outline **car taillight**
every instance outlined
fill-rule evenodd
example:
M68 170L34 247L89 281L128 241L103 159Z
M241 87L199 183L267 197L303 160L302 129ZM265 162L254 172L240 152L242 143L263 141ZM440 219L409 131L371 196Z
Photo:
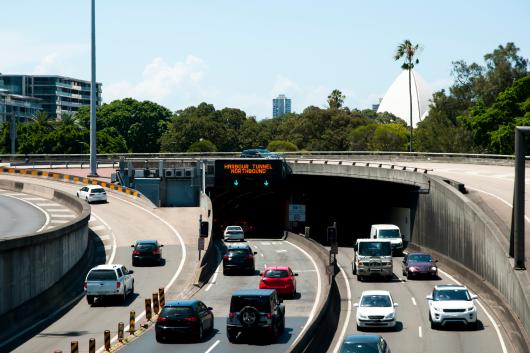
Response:
M121 286L121 283L120 282L116 282L116 287L118 290Z
M87 287L87 282L85 281L83 285L83 287L86 291Z
M157 320L157 322L163 322L168 320L168 319L167 317L159 316Z
M139 255L140 253L140 251L138 250L133 250L133 254L135 255Z
M268 319L272 319L272 314L271 313L267 313L266 316Z
M223 258L224 260L228 260L229 258L229 256L228 255L224 255Z
M160 254L160 250L158 249L156 249L152 251L152 254L155 255L159 255Z
M184 320L190 322L195 322L199 320L196 318L197 317L192 316L184 318Z
M253 255L249 255L251 254L247 255L246 254L245 259L252 259L253 257Z
M231 312L229 314L229 318L234 318L235 317L235 313Z

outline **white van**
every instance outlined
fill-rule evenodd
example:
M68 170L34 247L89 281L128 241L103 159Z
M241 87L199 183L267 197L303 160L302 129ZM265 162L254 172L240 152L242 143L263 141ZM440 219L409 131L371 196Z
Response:
M403 249L404 249L402 236L400 230L396 225L388 224L375 224L371 226L370 237L372 239L376 239L389 240L391 243L393 252L398 253L402 253Z

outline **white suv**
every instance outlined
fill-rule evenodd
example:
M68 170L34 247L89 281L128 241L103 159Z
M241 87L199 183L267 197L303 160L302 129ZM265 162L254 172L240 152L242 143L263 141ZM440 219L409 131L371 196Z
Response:
M470 293L466 287L461 285L436 285L431 295L426 296L429 308L429 319L431 323L431 328L435 328L440 325L444 325L450 323L462 323L477 328L477 313L474 301L478 297Z
M92 305L96 297L106 297L111 296L120 298L125 303L128 294L134 294L134 278L132 270L127 270L125 266L118 264L110 264L108 265L100 265L93 268L88 272L86 279L84 283L84 287L88 304Z

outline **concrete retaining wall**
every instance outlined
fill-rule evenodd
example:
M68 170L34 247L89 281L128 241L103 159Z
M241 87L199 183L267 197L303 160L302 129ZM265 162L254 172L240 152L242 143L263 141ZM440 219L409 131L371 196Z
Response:
M7 180L0 180L0 187L11 190L34 194L63 204L77 212L78 216L61 227L29 235L3 238L0 242L0 316L14 309L48 289L63 277L82 257L87 249L88 231L88 222L90 215L90 207L74 198L62 192L41 186Z
M420 194L412 238L413 243L432 249L463 265L489 283L502 294L513 313L517 315L523 325L527 336L530 331L530 281L527 271L513 271L513 260L508 255L508 242L493 221L474 203L438 177L430 175L431 183L431 189L429 194Z

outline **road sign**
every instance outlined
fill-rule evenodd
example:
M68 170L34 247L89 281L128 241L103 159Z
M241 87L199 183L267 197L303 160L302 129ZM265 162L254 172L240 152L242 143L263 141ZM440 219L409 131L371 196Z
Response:
M235 184L233 185L237 187L239 184L238 180L236 180L238 179L234 180L233 184Z
M305 207L307 206L300 204L289 204L289 221L294 222L305 222L306 220L306 212Z

